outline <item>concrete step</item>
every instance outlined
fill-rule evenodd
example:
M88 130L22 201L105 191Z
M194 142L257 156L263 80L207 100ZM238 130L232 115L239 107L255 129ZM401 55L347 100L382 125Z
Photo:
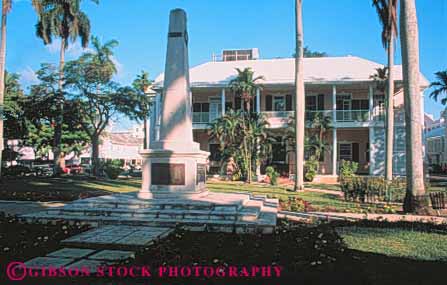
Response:
M271 232L276 224L277 207L278 203L277 199L270 199L265 196L251 196L244 194L230 194L214 193L201 200L140 200L130 195L115 195L98 197L75 201L63 207L49 209L43 212L29 214L22 216L30 220L45 222L59 220L76 221L94 226L107 225L120 225L143 226L168 227L183 226L191 230L202 231L241 232Z

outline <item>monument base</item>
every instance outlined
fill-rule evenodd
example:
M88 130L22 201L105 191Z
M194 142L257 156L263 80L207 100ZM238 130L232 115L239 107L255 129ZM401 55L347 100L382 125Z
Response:
M137 196L141 199L166 199L183 198L188 199L206 196L208 192L205 185L206 181L206 177L207 159L210 153L198 150L190 151L177 151L162 149L149 149L140 152L144 159L143 170L143 180L142 187Z

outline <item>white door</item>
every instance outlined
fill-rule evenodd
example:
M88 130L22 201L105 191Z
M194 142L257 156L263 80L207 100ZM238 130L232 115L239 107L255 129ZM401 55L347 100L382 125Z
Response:
M209 112L210 112L209 116L210 122L214 122L213 121L221 116L222 107L220 98L210 98L209 100L210 104L210 108Z

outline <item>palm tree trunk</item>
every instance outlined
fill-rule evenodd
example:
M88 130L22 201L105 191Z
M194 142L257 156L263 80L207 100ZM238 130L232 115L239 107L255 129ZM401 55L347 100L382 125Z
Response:
M388 44L388 77L387 96L386 103L387 101L386 124L386 157L385 170L386 168L385 179L390 182L393 178L393 160L394 128L394 78L393 74L394 62L394 29L391 29L391 33ZM389 11L390 15L393 8L389 3Z
M248 166L247 177L247 181L250 185L252 181L252 154L251 141L250 139L249 145L246 145L247 153L247 162ZM247 106L248 122L248 133L251 137L251 126L250 122L251 118L251 109L250 98L247 102Z
M295 91L295 148L296 153L295 158L296 169L295 174L295 183L294 190L296 191L304 189L304 149L305 117L304 119L305 111L305 94L303 72L303 35L302 12L302 0L295 0L296 7L296 47L295 70L295 82L296 86Z
M58 89L59 87L56 103L57 112L55 124L53 152L54 156L54 173L56 176L60 174L62 169L65 167L65 159L61 150L62 132L64 99L63 88L65 56L66 41L62 37L61 42L60 58L59 67L59 76Z
M3 133L4 129L3 124L4 100L5 78L5 73L6 51L6 38L7 18L7 14L8 10L5 4L6 0L3 0L2 7L1 27L0 60L0 181L2 176L1 167L3 163L2 158L2 154L4 147L4 142Z
M432 212L429 206L429 202L425 192L422 148L423 150L422 137L422 121L421 98L419 83L420 72L419 69L419 56L418 27L415 3L415 0L401 0L400 22L403 72L406 133L406 164L407 186L406 195L404 203L404 211L420 214L429 214Z

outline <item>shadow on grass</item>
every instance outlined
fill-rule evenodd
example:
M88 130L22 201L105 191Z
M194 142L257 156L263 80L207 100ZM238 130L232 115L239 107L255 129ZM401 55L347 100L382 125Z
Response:
M316 225L305 225L282 221L273 235L261 235L225 233L190 232L178 229L175 233L136 254L136 259L126 265L148 265L154 274L149 278L74 278L69 281L79 284L110 284L118 281L122 284L284 284L405 284L444 284L447 278L445 272L447 262L437 261L426 261L397 257L392 257L381 254L348 249L336 231L335 227L353 226L353 223L341 222ZM280 277L260 278L261 277L239 278L203 278L157 277L157 268L163 264L174 266L220 266L250 267L254 265L263 266L280 265L283 269ZM447 233L445 228L415 223L396 223L360 222L354 226L389 228L402 228L422 231ZM66 279L52 279L50 284L68 284Z

